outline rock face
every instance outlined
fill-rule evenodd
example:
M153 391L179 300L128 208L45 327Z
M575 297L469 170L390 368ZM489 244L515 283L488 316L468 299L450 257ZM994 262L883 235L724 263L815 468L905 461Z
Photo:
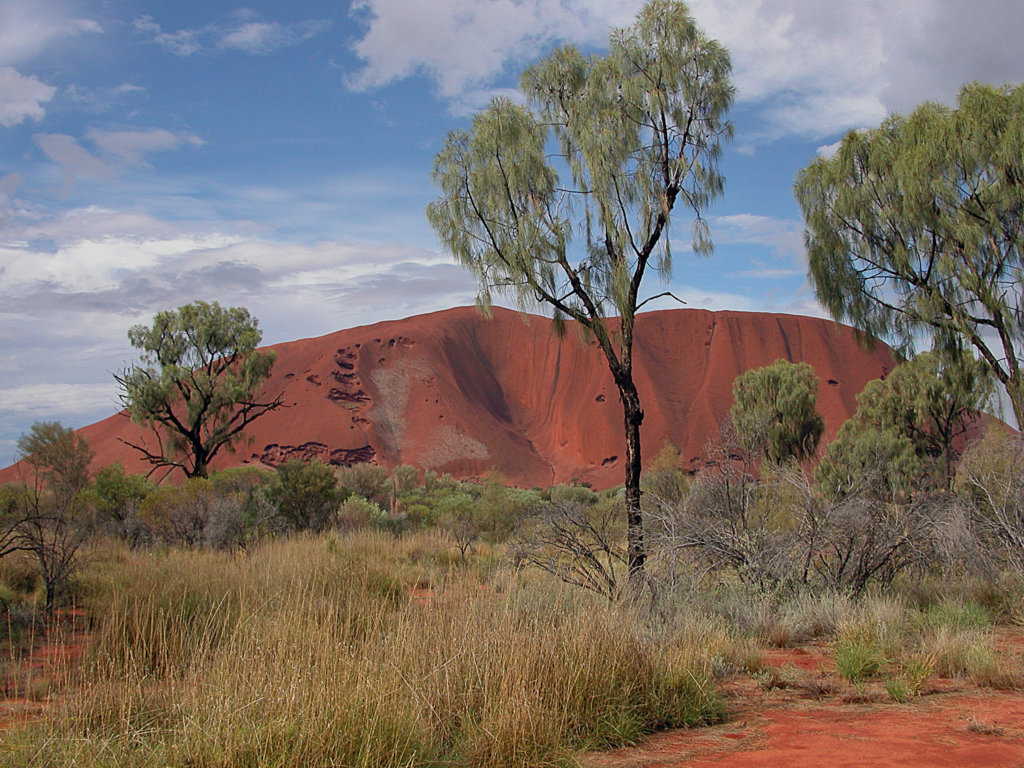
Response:
M624 451L621 405L600 349L572 329L560 340L547 319L496 308L490 320L471 308L458 308L276 345L277 361L264 391L283 394L288 407L263 416L248 429L248 440L215 460L215 467L242 465L276 466L293 457L324 460L337 466L369 461L388 467L405 464L464 477L499 469L511 483L527 486L576 481L604 489L622 482ZM645 412L642 436L646 458L653 457L668 439L681 450L684 466L698 466L704 445L732 404L732 380L746 370L781 359L810 362L820 379L818 406L825 419L827 441L856 408L855 397L869 380L885 375L895 364L884 344L869 351L859 346L852 330L825 320L786 315L682 309L645 313L638 317L633 370ZM119 460L128 471L146 472L150 468L117 438L146 440L146 432L119 414L80 430L95 450L97 467ZM0 471L0 482L14 479L10 470Z

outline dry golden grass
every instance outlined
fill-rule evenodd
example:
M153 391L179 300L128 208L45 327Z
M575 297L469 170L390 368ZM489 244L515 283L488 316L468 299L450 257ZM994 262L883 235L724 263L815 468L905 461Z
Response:
M428 536L397 540L382 534L362 533L346 538L300 538L270 542L247 557L185 551L121 556L117 570L96 591L99 629L72 694L42 722L12 732L0 761L19 766L439 766L536 766L562 764L578 749L627 742L656 727L696 724L721 717L721 706L708 680L716 633L702 626L655 630L625 609L545 584L521 584L507 577L486 585L472 569L451 568L437 541ZM427 596L410 590L430 584Z

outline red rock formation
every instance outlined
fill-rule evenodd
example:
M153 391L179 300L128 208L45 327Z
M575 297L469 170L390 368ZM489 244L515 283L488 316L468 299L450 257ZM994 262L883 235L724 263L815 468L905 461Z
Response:
M403 463L466 477L499 468L512 483L529 486L577 480L604 489L622 482L624 447L621 406L603 357L594 342L584 343L573 329L560 340L547 319L496 308L490 320L470 308L458 308L276 345L277 362L264 390L283 394L288 407L261 417L248 430L248 441L214 461L217 468L242 464L275 466L294 456L307 460L316 457L338 465L369 460L390 467ZM884 344L867 351L857 344L853 330L825 320L787 315L681 309L646 313L638 317L635 347L635 376L646 415L642 433L646 457L651 458L668 439L682 450L684 464L696 465L704 445L732 404L732 382L738 374L781 358L811 363L821 381L818 406L826 421L826 441L855 410L855 398L867 381L885 375L895 363ZM146 439L146 432L120 414L80 430L95 450L97 467L120 460L130 472L149 470L119 438ZM0 472L0 482L14 479L10 469Z

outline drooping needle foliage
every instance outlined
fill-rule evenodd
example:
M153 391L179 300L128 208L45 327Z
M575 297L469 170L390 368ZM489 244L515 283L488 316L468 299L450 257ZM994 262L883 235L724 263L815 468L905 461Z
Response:
M452 131L436 159L433 177L443 195L428 207L428 219L447 249L477 277L480 303L486 309L494 292L514 298L524 310L548 305L558 325L573 320L594 336L606 358L623 403L626 444L626 491L631 571L639 572L644 560L639 500L640 458L639 430L643 415L631 372L635 315L645 302L640 289L648 270L667 276L671 263L668 230L673 210L680 205L693 217L692 242L695 253L709 253L712 245L702 211L723 190L718 165L722 142L731 136L731 125L723 117L733 98L728 52L699 29L682 2L654 0L644 7L631 27L612 31L607 55L588 58L573 47L560 48L522 74L521 84L528 106L500 97L474 118L470 131ZM609 326L604 318L617 316L619 320Z
M973 348L1008 392L1018 424L1024 423L1024 371L1020 368L1024 346L1024 308L1021 301L1024 250L1024 86L996 87L975 83L962 88L956 109L927 102L907 116L892 115L878 129L848 133L833 158L819 158L799 174L794 187L806 221L811 280L820 299L837 320L847 321L868 332L911 347L917 336L929 335L942 350Z

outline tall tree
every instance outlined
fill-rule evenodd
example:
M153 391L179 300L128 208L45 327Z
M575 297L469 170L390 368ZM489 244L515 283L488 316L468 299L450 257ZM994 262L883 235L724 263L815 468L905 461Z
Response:
M207 477L209 464L222 448L231 448L254 419L283 406L282 396L261 397L260 388L269 375L275 359L274 352L256 350L261 338L257 322L244 307L223 309L218 303L198 301L156 315L152 326L136 325L128 333L132 346L141 351L142 363L115 377L122 390L120 399L134 422L149 425L156 438L157 444L126 443L141 452L154 470L161 467L180 468L187 477Z
M733 129L723 117L733 98L728 52L699 29L684 4L670 0L651 0L630 27L612 31L606 56L587 58L572 46L558 49L523 74L520 85L530 103L526 108L501 97L474 118L470 131L452 131L436 159L433 177L443 196L428 207L427 217L444 245L479 279L479 305L489 308L493 291L513 297L524 311L547 304L559 329L572 320L597 339L622 401L626 447L625 470L629 570L635 576L643 571L645 556L640 498L642 408L634 381L632 354L636 313L645 303L640 287L649 270L668 276L671 264L668 229L673 209L682 204L693 217L692 240L696 253L711 253L711 241L702 213L724 186L717 167L722 145Z
M791 457L801 461L813 456L824 430L824 420L815 408L819 381L810 365L806 363L794 363L780 359L770 365L747 371L736 378L733 386L734 404L729 412L745 449L754 454L766 455L776 463Z
M973 348L1008 392L1018 424L1024 425L1024 373L1021 368L1024 318L1020 289L1024 275L1024 86L999 88L975 83L962 88L956 109L926 102L907 117L892 115L878 129L848 133L833 157L817 159L797 176L795 191L805 219L811 278L819 298L837 320L845 320L870 333L889 337L908 348L921 333L929 333L939 349Z

